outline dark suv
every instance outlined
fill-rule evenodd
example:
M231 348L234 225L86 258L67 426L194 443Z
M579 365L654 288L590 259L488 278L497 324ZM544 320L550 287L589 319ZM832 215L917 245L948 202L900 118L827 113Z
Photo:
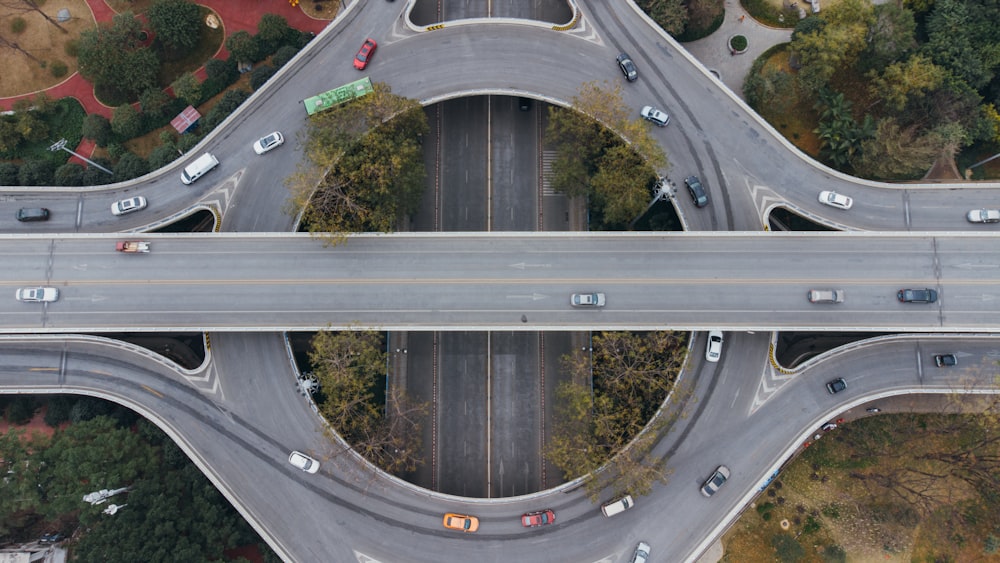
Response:
M934 303L937 299L938 295L935 289L925 288L927 289L900 289L897 293L897 298L900 302L907 303Z
M707 206L709 202L708 196L699 179L695 176L690 176L685 178L684 182L697 208L701 208Z
M49 210L46 208L20 208L16 215L16 219L22 222L45 221L49 219Z
M628 54L623 52L618 55L616 59L619 66L628 81L631 82L637 80L637 70L632 60Z

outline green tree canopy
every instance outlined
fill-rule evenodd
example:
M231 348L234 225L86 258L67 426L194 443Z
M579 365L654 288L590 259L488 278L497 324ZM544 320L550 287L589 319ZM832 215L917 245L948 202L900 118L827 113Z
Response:
M135 95L156 84L159 62L152 51L139 45L138 36L141 29L141 24L131 11L114 15L112 25L102 24L95 30L86 30L81 33L78 46L78 56L79 70L83 76L97 85L130 95Z
M161 42L173 58L179 57L189 52L197 45L201 29L203 24L200 20L200 10L197 5L186 0L157 0L146 13L151 27L156 33L156 39Z

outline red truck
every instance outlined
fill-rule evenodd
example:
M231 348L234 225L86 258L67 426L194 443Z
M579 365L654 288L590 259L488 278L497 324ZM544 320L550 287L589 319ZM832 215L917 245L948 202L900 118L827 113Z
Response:
M150 246L149 242L143 241L120 241L116 243L116 250L120 252L129 253L148 253L150 250Z

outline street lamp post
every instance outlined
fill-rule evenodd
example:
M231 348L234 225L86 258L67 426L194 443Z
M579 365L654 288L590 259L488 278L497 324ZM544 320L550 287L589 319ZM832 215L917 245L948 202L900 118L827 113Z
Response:
M50 151L54 152L61 149L85 161L90 165L94 166L107 173L113 175L112 171L102 166L66 147L67 140L63 138L49 147Z

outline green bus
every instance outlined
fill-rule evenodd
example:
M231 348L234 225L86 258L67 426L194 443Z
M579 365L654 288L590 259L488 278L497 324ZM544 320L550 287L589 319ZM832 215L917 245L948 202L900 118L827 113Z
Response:
M308 115L313 115L321 111L326 110L344 103L350 100L369 94L374 90L370 78L366 77L342 86L303 100Z

